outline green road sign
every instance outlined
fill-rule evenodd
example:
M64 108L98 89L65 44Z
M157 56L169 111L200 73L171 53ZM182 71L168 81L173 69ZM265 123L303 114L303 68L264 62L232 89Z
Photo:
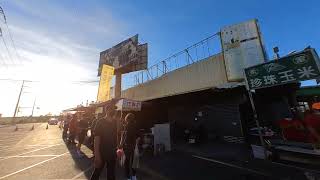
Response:
M320 77L320 61L318 56L314 49L306 49L306 50L283 57L277 60L269 61L269 62L250 67L245 69L245 74L249 88L252 89L256 89L274 86L284 84L301 81L305 80L316 79Z

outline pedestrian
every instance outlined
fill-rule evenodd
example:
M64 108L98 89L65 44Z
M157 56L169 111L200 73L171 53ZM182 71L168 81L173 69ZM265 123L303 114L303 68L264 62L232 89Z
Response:
M135 155L135 151L137 147L140 140L139 133L137 126L137 123L135 119L135 115L133 113L129 113L125 116L124 125L124 129L122 138L124 142L123 143L123 148L125 155L126 159L124 164L125 168L125 173L128 180L137 180L136 173L136 167L133 163L134 158L138 158Z
M69 143L74 144L75 144L75 139L77 132L78 127L76 126L78 126L77 123L77 114L74 114L74 116L73 114L69 124Z
M63 135L62 136L65 142L67 139L68 132L69 126L69 122L71 118L71 117L72 116L68 115L64 118L63 125Z
M90 148L91 146L93 153L94 151L94 132L97 122L103 117L102 113L100 113L96 114L93 118L92 116L92 120L90 124L91 136L89 139L90 144Z
M113 108L108 109L104 117L98 120L94 130L94 170L91 176L91 180L95 180L99 179L101 173L105 165L106 165L107 171L107 180L115 180L115 173L116 155L117 137L117 133L115 113L115 108L111 107Z
M81 152L81 146L84 142L88 129L88 126L89 116L86 112L86 114L82 114L79 116L78 127L78 140L77 149L77 153L79 157L82 157L83 155Z

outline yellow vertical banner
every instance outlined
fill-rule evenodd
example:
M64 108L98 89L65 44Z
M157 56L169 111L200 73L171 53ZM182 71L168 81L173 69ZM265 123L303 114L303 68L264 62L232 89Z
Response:
M110 93L111 81L114 74L114 67L107 65L104 64L102 67L102 71L101 72L99 86L97 98L97 102L101 102L108 101L110 98Z

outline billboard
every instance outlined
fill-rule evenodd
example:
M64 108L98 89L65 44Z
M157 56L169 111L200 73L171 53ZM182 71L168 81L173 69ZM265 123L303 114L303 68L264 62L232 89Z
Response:
M98 75L100 75L102 66L104 64L115 67L115 73L123 73L121 74L128 73L134 71L142 70L147 68L147 49L148 51L147 44L138 45L138 35L136 35L120 43L115 46L100 53L100 57Z
M266 60L266 54L262 42L261 34L256 19L245 22L225 27L221 29L221 37L222 49L224 57L228 81L242 81L244 78L243 69L257 64L264 63Z
M110 89L111 85L111 81L114 74L114 67L107 65L103 65L102 68L99 85L97 98L97 102L104 102L110 99L111 99Z
M307 80L320 78L320 61L314 49L306 49L306 50L283 57L277 60L270 61L266 63L261 64L251 67L245 69L245 75L250 89L256 89L269 87L284 84L297 82Z

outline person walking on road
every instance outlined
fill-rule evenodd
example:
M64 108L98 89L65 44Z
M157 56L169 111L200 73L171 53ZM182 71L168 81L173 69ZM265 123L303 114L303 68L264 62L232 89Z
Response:
M75 139L77 132L78 127L76 114L74 114L71 119L70 121L69 128L69 143L74 144L75 144Z
M123 148L125 155L126 159L124 164L126 176L128 180L137 180L136 175L136 168L134 164L133 165L134 159L135 158L139 158L135 156L135 152L138 144L140 140L139 133L137 126L137 122L136 122L134 114L130 113L128 113L125 117L124 124L124 128L122 140L123 138Z
M82 157L83 155L81 152L81 146L84 142L84 140L86 136L88 129L88 123L89 119L88 114L83 114L79 117L78 126L78 140L77 149L77 153L79 157Z
M94 132L94 170L91 176L91 180L98 180L103 169L106 164L107 172L107 180L115 180L115 171L116 157L117 135L116 123L115 114L114 108L110 108L112 109L107 110L106 114L103 118L99 119L95 127Z
M68 138L68 134L69 124L71 117L72 116L68 115L64 118L63 125L63 131L62 136L65 142L66 142Z

